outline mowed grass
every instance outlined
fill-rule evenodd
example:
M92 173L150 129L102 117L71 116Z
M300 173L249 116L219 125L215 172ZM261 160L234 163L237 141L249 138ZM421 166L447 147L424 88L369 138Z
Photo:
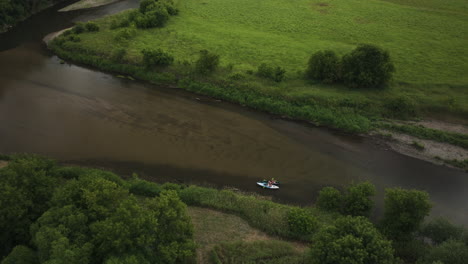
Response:
M82 46L102 54L108 54L117 47L125 47L127 51L126 59L135 62L141 61L141 50L149 48L161 48L173 54L177 65L171 66L177 70L178 65L193 63L197 58L200 50L207 49L220 55L222 66L229 69L228 73L218 73L215 78L220 79L236 73L245 74L247 70L254 71L262 63L280 66L287 70L286 82L278 84L247 77L252 86L264 92L279 94L287 98L312 101L327 106L357 105L369 112L365 116L385 116L382 109L389 98L402 97L411 99L423 114L452 114L465 119L468 114L468 9L466 0L445 1L441 0L371 0L367 1L353 0L264 0L260 1L242 0L185 0L176 2L180 11L179 15L172 17L166 26L160 29L138 30L132 38L126 41L115 41L119 29L109 30L110 22L119 16L101 19L101 32L82 34ZM389 50L396 67L394 79L390 87L382 91L363 90L353 90L340 86L327 86L302 80L309 56L318 50L331 49L342 55L354 49L358 43L372 43Z

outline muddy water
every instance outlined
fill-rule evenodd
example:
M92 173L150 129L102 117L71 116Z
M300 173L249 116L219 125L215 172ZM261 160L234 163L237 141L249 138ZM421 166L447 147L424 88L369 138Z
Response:
M149 179L213 185L218 187L227 185L246 191L255 191L288 203L311 204L321 186L330 185L341 187L354 181L371 180L380 192L377 202L381 209L383 188L398 186L425 190L429 192L434 203L433 215L443 215L468 226L468 177L466 173L421 161L389 151L367 139L341 135L334 132L280 119L174 89L153 86L73 65L61 64L58 58L48 52L39 40L46 34L69 26L72 21L90 19L138 5L138 1L123 1L106 7L60 14L55 11L58 7L47 10L22 24L13 31L0 36L0 133L0 153L33 152L50 156L66 162L111 168L125 174L136 172ZM256 188L255 180L271 177L279 178L284 184L277 193Z

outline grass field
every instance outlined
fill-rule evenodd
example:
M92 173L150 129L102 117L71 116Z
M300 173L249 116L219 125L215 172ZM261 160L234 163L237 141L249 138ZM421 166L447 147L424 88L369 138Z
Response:
M371 0L367 1L351 0L265 0L261 1L241 0L181 0L176 2L180 10L179 15L172 17L164 28L133 31L130 39L119 41L115 38L123 29L109 30L110 23L124 14L99 20L101 32L82 34L79 46L108 58L114 49L124 47L127 51L125 59L132 63L139 63L141 59L141 50L149 48L160 48L174 55L176 62L169 70L179 73L196 60L200 50L207 49L220 55L223 68L210 79L220 82L227 80L236 73L242 74L243 79L236 84L246 84L258 92L295 101L313 103L325 108L340 108L339 112L351 111L370 119L385 117L394 118L402 117L394 114L394 109L388 102L402 97L413 106L405 117L416 115L451 115L466 121L468 113L468 3L464 0L445 1L441 0ZM316 51L330 49L342 55L354 49L358 43L372 43L389 50L396 67L395 79L387 89L378 91L349 89L339 85L329 86L307 81L302 78L308 58ZM280 66L287 70L285 81L279 84L257 78L245 72L255 71L261 63Z

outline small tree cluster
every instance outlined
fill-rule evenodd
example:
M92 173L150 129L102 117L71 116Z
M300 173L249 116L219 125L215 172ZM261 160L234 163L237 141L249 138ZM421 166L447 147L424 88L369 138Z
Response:
M168 53L167 53L160 49L156 49L158 50L143 50L141 51L143 55L143 63L145 67L149 68L157 66L167 66L172 64L174 60L173 56Z
M89 32L96 32L100 30L99 26L95 23L93 22L87 22L85 25L86 30Z
M420 233L425 237L430 238L434 244L440 244L446 241L451 239L456 240L461 240L463 235L465 231L462 226L457 226L453 224L444 218L436 218L423 225Z
M92 22L83 23L79 22L72 28L71 33L78 34L80 34L86 32L95 32L99 31L100 28L99 27L96 23Z
M258 67L257 71L257 75L260 77L270 79L276 82L280 82L284 79L286 71L286 70L280 67L274 67L263 63Z
M388 51L374 45L366 44L361 44L354 50L351 53L347 54L340 60L336 54L332 51L320 51L312 55L309 60L308 67L306 71L306 76L311 79L317 80L326 83L334 83L342 80L348 86L354 88L377 88L382 87L392 78L395 68L390 58Z
M171 15L176 15L178 12L177 8L175 8L174 3L170 0L144 0L140 2L139 12L135 14L132 18L138 28L148 28L161 27L165 25Z
M207 50L202 50L201 49L200 54L195 66L196 67L196 71L201 74L208 74L214 71L218 67L220 60L219 55L212 53Z
M344 195L338 190L332 187L326 187L321 190L317 199L317 207L323 210L330 211L339 212L346 215L359 216L369 216L373 206L372 198L375 194L375 186L369 182L362 182L364 183L354 184L348 187Z

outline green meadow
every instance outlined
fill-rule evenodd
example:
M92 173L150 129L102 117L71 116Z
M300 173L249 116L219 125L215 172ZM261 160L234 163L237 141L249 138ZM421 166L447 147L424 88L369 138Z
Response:
M115 50L125 48L125 62L130 65L138 65L142 59L141 50L161 48L175 57L175 64L164 70L179 78L188 76L188 69L198 58L200 50L205 49L220 55L221 68L209 78L196 79L201 82L219 85L228 82L235 87L245 87L257 93L284 99L295 104L311 104L325 108L333 109L333 113L351 112L370 120L385 118L405 118L435 116L444 118L451 116L464 123L468 121L468 2L461 0L446 1L440 0L288 0L179 0L175 2L180 12L177 16L172 16L165 27L150 29L110 29L111 21L120 21L128 12L97 20L101 31L80 34L80 42L66 46L61 44L59 55L77 60L75 56L64 56L64 52L78 50L110 59ZM341 85L326 85L305 80L303 76L310 55L318 51L328 49L344 55L361 43L375 44L389 51L396 68L393 80L386 89L380 90L349 89ZM253 74L261 63L286 68L286 79L278 83L259 78ZM124 40L116 37L125 30L130 33ZM243 104L242 100L230 100ZM207 93L212 96L220 92Z

